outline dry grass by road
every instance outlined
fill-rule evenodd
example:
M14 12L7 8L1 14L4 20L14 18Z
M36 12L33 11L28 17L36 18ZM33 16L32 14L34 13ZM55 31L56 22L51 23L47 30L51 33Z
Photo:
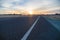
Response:
M43 16L45 17L56 20L59 20L60 22L60 15L49 15L47 16Z

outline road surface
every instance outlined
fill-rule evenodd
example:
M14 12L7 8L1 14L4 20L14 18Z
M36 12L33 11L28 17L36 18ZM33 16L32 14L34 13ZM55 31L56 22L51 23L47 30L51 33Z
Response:
M60 40L60 32L55 28L54 28L52 24L47 21L44 17L40 16L33 16L29 17L13 17L1 19L0 17L1 21L0 19L0 40ZM30 32L29 33L29 31L30 31ZM24 38L24 36L25 36L25 37Z
M45 18L41 17L40 18L35 26L27 39L28 40L60 40L60 35L59 31L55 28L54 28L52 24L48 22Z

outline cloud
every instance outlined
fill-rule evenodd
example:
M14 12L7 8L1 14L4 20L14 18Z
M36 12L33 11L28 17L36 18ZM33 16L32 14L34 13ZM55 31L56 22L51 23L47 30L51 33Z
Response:
M30 10L38 8L42 8L40 9L44 8L45 9L51 7L59 6L59 0L0 0L0 9L19 9Z
M9 3L3 3L2 6L6 8L9 8L14 5L11 4Z

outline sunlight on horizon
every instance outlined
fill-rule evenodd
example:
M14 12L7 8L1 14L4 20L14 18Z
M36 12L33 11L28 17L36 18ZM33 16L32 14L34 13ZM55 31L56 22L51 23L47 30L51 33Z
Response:
M60 13L60 0L0 0L0 4L1 2L0 7L0 14L15 14L13 13L18 14L32 14L30 15L34 14L42 14L43 12L43 14L47 13L49 14L50 12L51 14L56 12L55 11ZM33 12L34 12L34 13L33 14ZM37 13L35 13L35 12L36 12Z
M28 11L31 16L33 14L32 11L32 10L30 10Z

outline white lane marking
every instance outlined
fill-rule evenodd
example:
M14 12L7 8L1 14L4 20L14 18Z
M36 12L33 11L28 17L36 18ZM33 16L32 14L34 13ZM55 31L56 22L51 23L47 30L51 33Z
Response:
M29 35L36 24L40 17L41 16L39 16L30 28L21 39L22 40L26 40Z

